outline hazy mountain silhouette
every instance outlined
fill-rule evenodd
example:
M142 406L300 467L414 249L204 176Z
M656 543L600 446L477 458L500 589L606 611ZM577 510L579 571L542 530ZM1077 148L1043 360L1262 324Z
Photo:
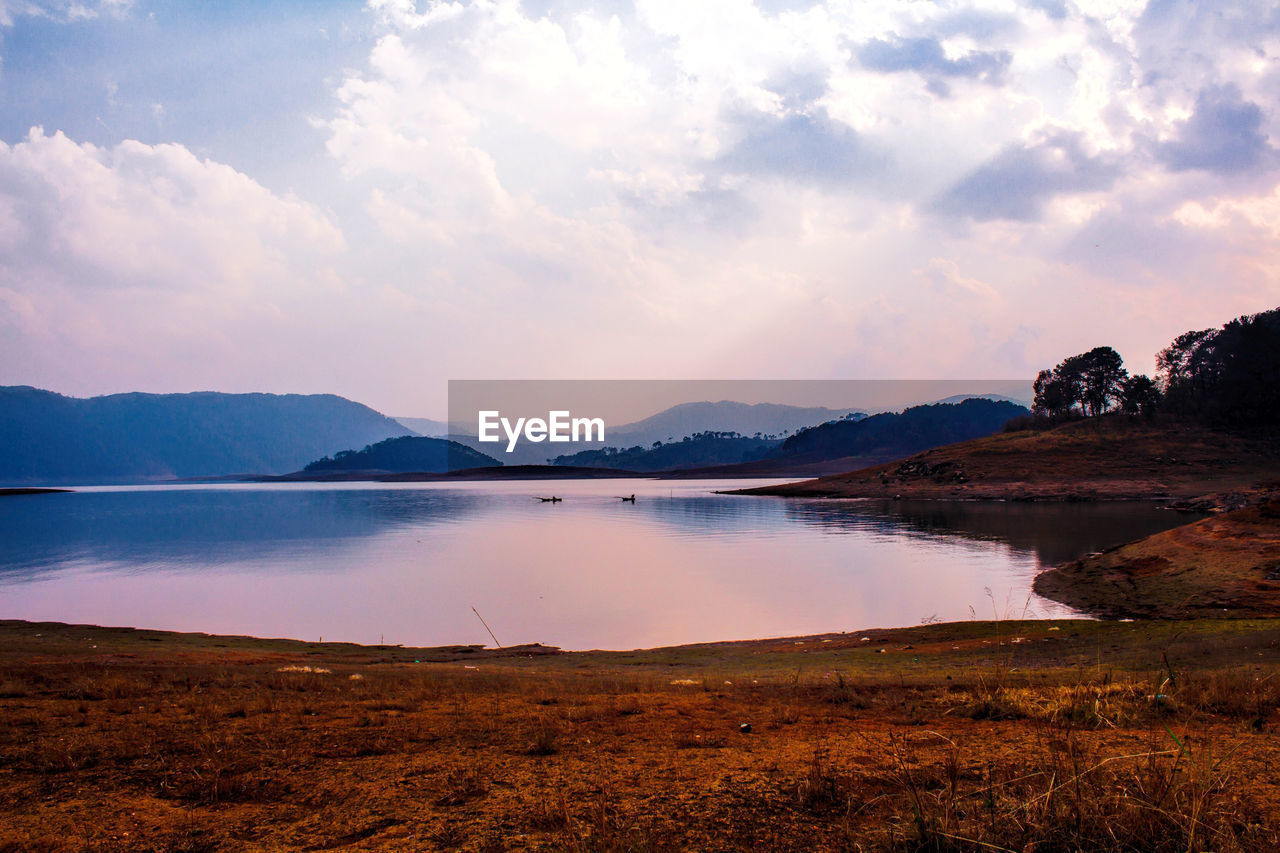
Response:
M657 441L669 446L695 436L711 433L735 433L742 437L766 441L779 440L787 433L836 418L865 416L861 411L820 407L803 407L771 403L749 404L732 401L680 403L636 422L606 427L604 442L578 442L568 449L598 451L606 448L631 449L637 446L648 451ZM506 453L506 443L479 443L473 435L455 434L448 436L470 447L495 455L506 465L547 463L563 447L521 441L512 453ZM721 459L721 448L713 451L713 458ZM703 442L702 447L709 450L714 445ZM716 461L699 464L721 464ZM630 470L659 470L647 468ZM727 450L731 457L735 451Z
M929 401L931 403L939 403L950 404L959 403L971 399L979 399L995 401L1004 401L1013 403L1027 408L1031 408L1031 400L991 393L992 394L961 394L935 400Z
M779 445L780 441L744 437L736 434L707 432L685 437L681 440L647 447L637 446L620 449L611 447L555 457L554 464L561 466L601 467L646 472L735 464L759 459Z
M658 443L649 446L609 447L556 457L555 464L607 467L646 472L709 468L718 468L723 475L734 475L733 466L741 466L739 473L765 474L772 470L783 471L795 466L854 457L881 461L902 458L927 449L998 432L1010 419L1030 413L1027 408L1008 401L969 397L957 403L930 404L908 408L902 412L840 418L795 432L784 440L745 437L732 433L704 432L677 441Z
M161 479L223 476L246 473L279 474L296 471L311 460L342 450L409 433L402 425L365 406L334 395L229 394L210 392L179 394L128 393L78 399L27 386L0 387L0 483L78 483L135 482Z
M502 465L498 460L451 440L418 436L403 436L388 439L369 445L358 451L346 450L308 464L303 470L310 474L323 474L333 472L402 473L414 472L444 473L461 469Z
M862 412L852 409L832 409L824 407L803 407L769 403L749 404L731 401L685 403L674 406L641 420L619 426L607 432L608 443L619 445L650 445L655 441L678 441L687 436L709 432L734 432L749 438L759 433L762 437L777 436L850 415L863 416Z
M402 417L394 416L394 420L402 425L412 434L431 437L446 437L450 431L449 426L446 422L426 418L410 417Z
M798 461L813 461L846 457L902 458L927 449L989 435L999 431L1010 419L1029 414L1028 408L1006 400L968 398L956 403L940 403L910 407L899 413L884 413L853 421L833 421L798 432L785 440L768 458Z

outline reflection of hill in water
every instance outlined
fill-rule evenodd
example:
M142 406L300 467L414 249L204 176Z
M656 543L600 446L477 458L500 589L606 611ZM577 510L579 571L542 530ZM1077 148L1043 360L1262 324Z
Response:
M960 537L971 540L1003 542L1018 551L1033 553L1042 565L1052 565L1076 559L1083 555L1179 526L1197 518L1141 503L1037 503L913 501L787 501L786 514L791 520L820 527L833 533L874 530L886 534L904 530L935 537Z
M731 496L699 495L695 497L655 498L641 501L635 506L647 519L660 524L678 535L716 536L749 532L758 533L784 529L790 522L777 501Z
M484 498L468 494L417 490L210 490L90 492L6 499L0 507L0 576L10 579L33 578L61 564L88 561L137 565L160 563L169 568L189 565L197 569L217 562L250 559L269 562L278 557L331 547L345 540L370 537L399 526L455 522L476 512Z
M579 496L551 509L533 502L530 495L461 489L218 489L113 491L7 498L0 502L0 579L15 582L38 579L66 567L104 567L127 571L197 571L222 564L304 572L347 563L357 544L406 527L470 526L464 536L527 536L527 532L507 533L507 521L538 523L550 511L570 534L606 520L602 515L649 525L658 536L741 543L767 538L818 533L898 537L909 549L912 539L942 543L961 541L1002 543L1048 566L1184 523L1186 516L1137 504L1030 504L965 502L803 501L700 494L642 498L633 506L602 495Z
M701 496L651 500L638 505L646 517L678 535L725 536L750 532L754 535L785 531L798 523L833 534L916 535L938 540L955 539L1003 543L1020 553L1033 554L1041 565L1052 565L1184 524L1196 518L1143 503L1044 503L933 501L879 501L779 500L725 496Z

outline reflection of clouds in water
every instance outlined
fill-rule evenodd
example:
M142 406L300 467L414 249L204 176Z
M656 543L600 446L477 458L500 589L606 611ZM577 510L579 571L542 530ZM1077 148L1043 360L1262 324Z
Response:
M684 484L581 482L570 483L449 484L408 488L334 487L87 492L0 502L0 588L7 616L274 636L317 637L427 644L489 641L469 607L477 604L504 643L538 641L573 648L619 648L913 624L934 615L944 619L1023 615L1032 579L1043 560L1063 549L1092 550L1095 538L1123 528L1128 539L1144 524L1172 525L1183 518L1144 507L787 500L718 495ZM1062 615L1070 611L1032 598L1033 615ZM540 504L534 494L562 494L561 504ZM615 496L635 491L640 500L623 505Z
M484 501L480 495L424 490L195 489L103 491L5 499L0 508L0 577L9 582L34 579L63 568L93 567L135 571L140 569L193 570L240 561L260 561L278 569L293 561L399 528L458 523L477 513Z
M651 525L663 527L670 535L700 537L729 537L744 534L767 536L782 532L792 523L784 513L781 502L773 499L750 498L741 496L706 495L668 498L656 497L637 505L632 512Z

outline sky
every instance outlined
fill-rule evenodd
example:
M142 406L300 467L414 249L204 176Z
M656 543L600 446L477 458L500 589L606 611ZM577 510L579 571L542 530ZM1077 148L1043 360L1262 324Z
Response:
M0 0L0 384L28 384L78 396L136 390L337 393L396 416L444 417L447 379L948 379L1025 377L1092 346L1115 346L1134 372L1152 372L1155 353L1179 333L1280 305L1280 6L1266 2L1150 0L828 0L497 0L482 2L291 0L202 4L137 0Z

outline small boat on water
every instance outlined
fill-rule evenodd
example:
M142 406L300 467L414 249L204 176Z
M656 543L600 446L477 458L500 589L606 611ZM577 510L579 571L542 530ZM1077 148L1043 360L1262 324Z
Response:
M536 499L542 502L549 502L553 503L562 501L562 499L556 496L546 497L536 496Z

